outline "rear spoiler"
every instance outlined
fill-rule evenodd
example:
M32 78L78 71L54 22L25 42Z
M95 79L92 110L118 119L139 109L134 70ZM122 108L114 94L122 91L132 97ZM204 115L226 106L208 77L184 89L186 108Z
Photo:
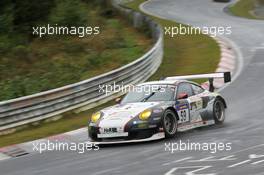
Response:
M231 73L229 72L222 72L220 73L216 73L204 74L188 75L184 76L180 76L168 77L164 79L167 80L188 80L199 79L208 78L209 82L209 91L212 92L213 92L215 88L214 87L213 82L215 78L224 78L224 83L232 82L231 81Z

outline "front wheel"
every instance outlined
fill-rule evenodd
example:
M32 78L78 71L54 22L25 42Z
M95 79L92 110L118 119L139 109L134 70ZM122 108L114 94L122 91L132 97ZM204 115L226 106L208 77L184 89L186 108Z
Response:
M225 118L225 109L224 105L222 101L218 99L216 99L216 101L214 103L213 107L213 111L214 119L216 124L222 124L224 122Z
M175 136L177 132L178 122L176 115L172 110L169 109L165 111L162 119L162 124L166 139L167 138L171 138Z

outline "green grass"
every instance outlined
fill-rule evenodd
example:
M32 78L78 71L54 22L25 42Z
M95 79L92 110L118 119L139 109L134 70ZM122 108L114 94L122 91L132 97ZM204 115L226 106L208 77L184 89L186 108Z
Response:
M92 22L95 26L100 20L101 34L82 38L71 36L52 36L41 38L34 38L30 43L24 44L18 44L16 39L0 35L0 101L7 100L40 92L60 87L81 81L109 71L131 62L144 54L149 48L152 42L150 38L147 37L139 31L135 29L125 20L117 16L110 18L103 17L98 14L100 12L90 12L90 18L99 20ZM5 53L1 48L2 46L7 47Z
M158 79L161 77L180 75L189 74L193 74L214 72L216 69L219 62L220 55L220 51L219 47L215 41L215 40L208 36L204 35L178 35L173 38L167 35L166 35L164 39L164 56L163 61L157 72L150 79ZM161 19L156 17L152 17L156 22L162 25L162 27L179 26L180 24L173 21ZM135 10L139 10L138 6L146 0L136 0L125 5Z
M220 51L218 46L215 41L211 38L207 36L203 35L186 35L184 36L178 36L174 38L171 38L167 36L165 37L164 46L164 56L163 61L157 72L151 77L151 80L158 79L163 76L170 76L188 74L205 73L214 72L216 68L219 61L220 55ZM113 102L111 102L100 106L100 107L83 112L79 114L68 114L64 115L63 119L57 121L52 123L43 124L33 127L32 126L28 128L12 134L4 136L0 136L0 146L4 146L12 144L19 143L31 140L37 139L64 132L80 128L81 127L86 126L88 119L92 112L113 104ZM154 21L155 20L163 26L175 26L179 25L178 23L153 17ZM128 4L128 6L138 11L138 6L145 0L137 0L133 2Z
M250 19L263 19L263 18L255 16L254 13L254 9L256 8L256 4L259 3L260 5L264 5L264 1L262 0L241 0L237 2L237 3L230 7L230 12L235 15L238 16Z

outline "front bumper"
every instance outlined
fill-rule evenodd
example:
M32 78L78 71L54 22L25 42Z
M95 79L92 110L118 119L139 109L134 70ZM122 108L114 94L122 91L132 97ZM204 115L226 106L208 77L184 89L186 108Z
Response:
M88 134L91 139L95 141L104 141L123 140L127 140L140 139L144 139L152 137L155 134L159 132L159 129L157 128L148 128L140 129L138 128L129 130L124 132L100 133L99 131L99 127L93 126L89 126L88 130Z
M159 132L157 133L152 135L151 137L143 139L136 139L126 140L122 139L118 140L119 139L114 140L110 140L96 141L88 141L91 143L95 145L107 145L118 144L135 143L148 142L158 140L164 139L165 137L165 136L164 132Z

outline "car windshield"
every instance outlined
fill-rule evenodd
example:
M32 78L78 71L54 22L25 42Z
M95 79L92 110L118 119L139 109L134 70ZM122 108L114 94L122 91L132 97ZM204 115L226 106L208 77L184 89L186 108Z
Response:
M146 102L165 101L172 101L174 98L175 90L175 86L169 85L144 85L140 86L136 86L136 88L129 92L123 99L121 103L123 104L125 103L142 102Z

